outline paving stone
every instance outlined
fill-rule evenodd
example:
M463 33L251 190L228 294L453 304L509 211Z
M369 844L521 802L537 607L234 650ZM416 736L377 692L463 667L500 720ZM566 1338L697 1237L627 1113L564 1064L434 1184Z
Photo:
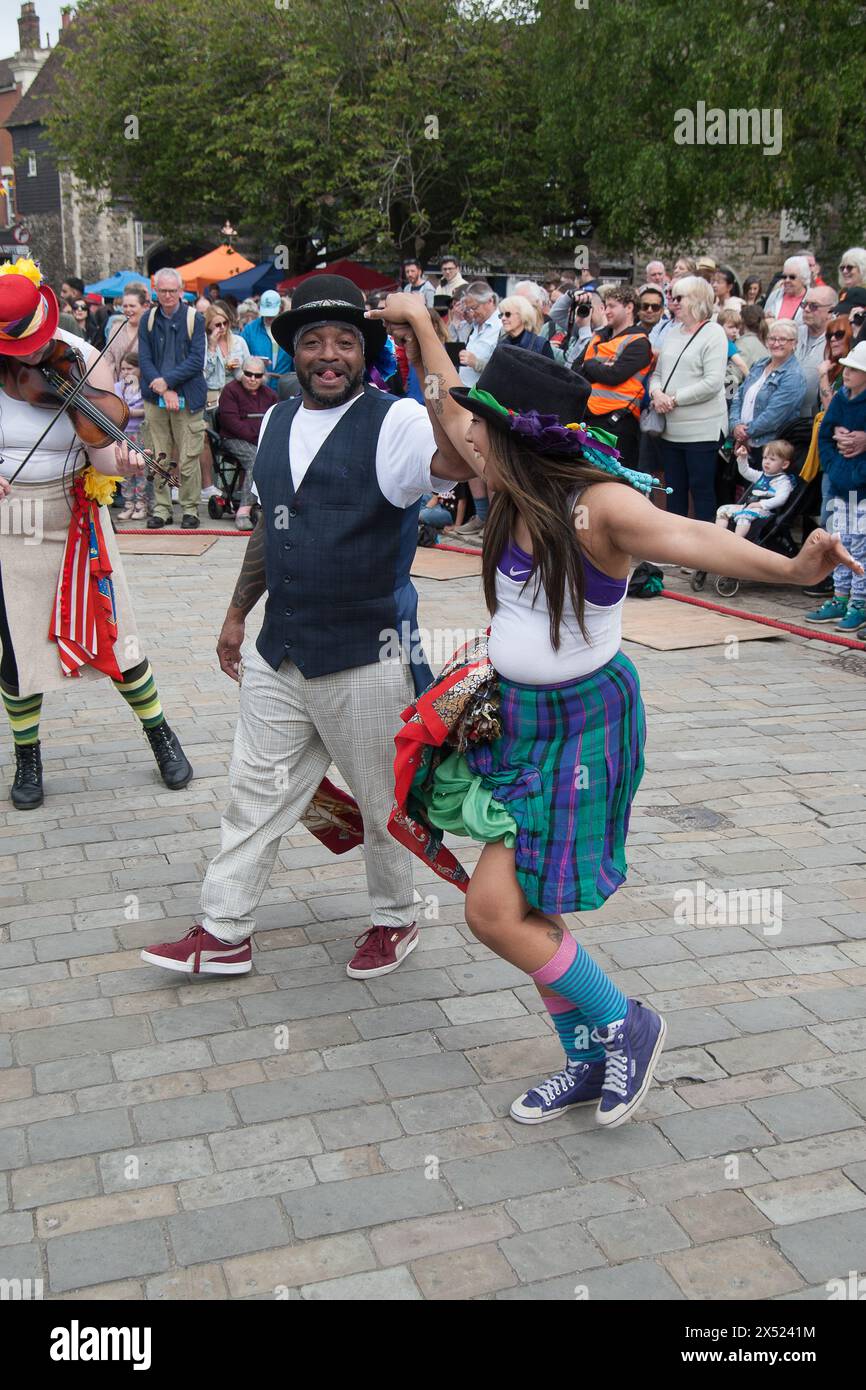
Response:
M613 1263L688 1247L689 1241L682 1229L664 1209L656 1207L642 1210L628 1210L590 1220L587 1225L588 1231L609 1262Z
M726 1074L713 1060L705 1050L700 1048L684 1048L664 1051L657 1062L654 1074L655 1081L660 1084L680 1079L705 1082L717 1079L724 1079Z
M274 1247L286 1243L288 1231L278 1203L275 1199L261 1197L222 1206L213 1206L201 1211L185 1212L169 1218L166 1224L178 1264L185 1265L214 1260Z
M839 1170L831 1170L773 1182L765 1183L744 1189L750 1200L775 1226L789 1225L822 1217L866 1208L866 1192L856 1186Z
M47 1244L51 1292L76 1289L100 1282L162 1272L168 1268L169 1259L160 1224L155 1221L134 1222L122 1227L58 1237Z
M361 982L344 979L338 983L273 991L263 995L241 999L240 1006L247 1023L253 1026L266 1023L288 1023L335 1013L351 1013L357 1010L362 1011L369 1007L370 998Z
M251 1123L334 1109L340 1109L359 1102L382 1100L382 1087L371 1068L355 1068L329 1073L323 1073L238 1088L233 1094L243 1122Z
M394 1102L394 1110L404 1130L409 1134L424 1133L456 1126L483 1123L494 1119L492 1112L475 1089L466 1088L459 1090L443 1092L433 1095L423 1095Z
M855 1127L862 1118L838 1097L823 1089L803 1090L788 1094L751 1101L749 1108L771 1131L784 1141L800 1139Z
M758 1157L762 1165L776 1178L787 1178L843 1167L866 1159L866 1130L861 1126L855 1129L778 1144L773 1147L759 1150Z
M660 1256L660 1260L689 1299L716 1300L768 1299L793 1291L803 1283L782 1257L771 1247L762 1243L754 1236L742 1236Z
M210 1003L196 1004L151 1014L151 1022L156 1039L161 1042L171 1042L239 1029L243 1024L237 1005L229 1000L222 1003Z
M0 1215L0 1248L29 1243L33 1238L33 1216L28 1212L23 1211Z
M353 1012L352 1019L362 1038L366 1040L405 1033L410 1033L446 1025L448 1020L438 1005L432 1001L417 1001L417 1002L365 1009L361 1012Z
M829 1056L828 1049L810 1032L803 1029L782 1030L764 1035L739 1038L735 1040L708 1043L707 1049L720 1066L731 1075L783 1066L790 1063L808 1061Z
M424 1094L478 1084L478 1074L462 1056L450 1054L377 1062L374 1069L389 1097L419 1096Z
M681 1009L666 1017L668 1028L668 1048L675 1050L688 1047L701 1046L737 1036L738 1029L715 1008Z
M131 1146L129 1150L105 1154L98 1162L104 1189L107 1193L132 1190L134 1186L149 1187L207 1175L213 1172L213 1160L205 1142L197 1137L148 1146ZM137 1160L138 1177L128 1177L127 1173L134 1170L128 1161L131 1157Z
M193 1302L228 1299L228 1294L224 1276L218 1265L201 1265L194 1269L173 1271L148 1280L146 1286L146 1297L148 1301Z
M658 1121L658 1127L686 1159L735 1153L739 1150L769 1143L771 1134L744 1106L728 1105L666 1117Z
M677 1092L691 1108L703 1108L749 1100L764 1096L784 1093L798 1089L797 1084L783 1069L772 1069L765 1072L746 1073L737 1076L695 1085L683 1084L677 1086Z
M443 1162L456 1158L465 1158L515 1148L515 1143L504 1122L496 1121L491 1123L479 1124L428 1134L410 1136L403 1139L380 1143L379 1152L389 1169L398 1171L424 1166L431 1151Z
M391 1108L383 1104L368 1104L368 1105L333 1111L316 1117L316 1125L326 1149L336 1149L376 1142L400 1137L403 1132Z
M47 1289L47 1284L43 1279L44 1272L38 1248L34 1245L15 1244L7 1249L0 1249L0 1279L42 1280Z
M501 1237L511 1235L514 1229L512 1223L501 1209L495 1208L488 1211L457 1212L408 1220L381 1227L371 1232L370 1240L380 1262L385 1265L405 1263L470 1247L489 1245Z
M441 1008L451 1023L455 1025L469 1024L518 1016L525 1017L525 1009L519 999L509 991L499 991L493 993L441 999Z
M636 1173L642 1169L658 1167L676 1161L676 1152L654 1126L647 1124L630 1124L605 1133L597 1129L560 1141L560 1146L572 1160L581 1176L586 1179L605 1178Z
M786 996L756 1000L751 1002L718 1006L719 1012L733 1023L743 1033L765 1033L776 1030L801 1027L815 1022L815 1016L797 1000Z
M199 1041L192 1040L173 1043L163 1043L116 1053L112 1059L115 1072L121 1081L158 1076L187 1069L212 1066L212 1058L206 1044Z
M397 1004L422 999L439 1000L459 994L459 988L443 969L424 969L397 973L383 978L370 980L367 985L371 995L379 1005Z
M395 1268L358 1274L302 1286L301 1291L302 1298L313 1301L331 1300L336 1301L420 1301L422 1296L409 1271L403 1268Z
M544 1142L530 1146L447 1163L443 1169L444 1175L461 1203L471 1206L522 1196L556 1187L569 1186L577 1182L576 1173L556 1144Z
M125 1224L129 1222L170 1215L177 1211L177 1197L173 1187L165 1186L128 1193L120 1193L110 1196L101 1196L41 1207L36 1214L37 1235L43 1240L78 1232Z
M497 1298L506 1301L565 1301L573 1303L577 1299L591 1302L612 1301L677 1301L683 1299L683 1294L665 1270L653 1261L640 1260L626 1263L613 1268L601 1267L584 1270L580 1274L517 1287L499 1294Z
M86 1056L45 1063L35 1067L33 1073L37 1091L41 1093L67 1092L91 1086L110 1083L113 1075L111 1065L107 1057L101 1056Z
M24 1209L96 1194L99 1190L99 1179L95 1160L87 1157L22 1168L12 1174L11 1183L12 1203L15 1208Z
M151 1041L150 1027L146 1019L141 1017L110 1018L63 1026L32 1029L17 1036L14 1045L19 1062L24 1065L98 1053L110 1053L136 1047Z
M125 1143L133 1143L133 1133L125 1110L108 1110L95 1114L73 1116L40 1122L29 1127L28 1140L31 1158L37 1163L101 1152Z
M588 1237L585 1229L576 1223L568 1223L508 1237L500 1242L500 1248L523 1283L537 1281L567 1273L576 1273L606 1263L605 1256L594 1241Z
M279 1161L319 1152L321 1144L309 1119L288 1119L256 1125L246 1125L235 1131L210 1135L210 1145L217 1168L223 1170L242 1168L269 1161Z
M219 1092L141 1105L133 1108L133 1121L141 1140L146 1143L229 1129L237 1124L237 1117L226 1094Z
M772 1223L739 1191L720 1190L716 1192L696 1197L685 1198L672 1204L670 1208L671 1214L695 1244L720 1240L726 1237L750 1234L767 1227Z
M562 1047L555 1035L548 1031L544 1037L534 1040L508 1043L469 1050L466 1059L484 1081L522 1080L531 1072L536 1072L535 1081L562 1067L563 1059Z
M443 1182L426 1179L423 1169L321 1184L315 1188L284 1196L283 1203L299 1239L389 1223L404 1218L427 1215L453 1209L454 1203Z
M349 1042L342 1046L326 1047L321 1054L325 1066L331 1070L343 1069L347 1067L364 1066L384 1061L396 1061L402 1058L417 1058L441 1052L439 1044L430 1031L424 1030L394 1038L384 1038L366 1042ZM353 1029L353 1037L357 1035Z
M847 1021L828 1024L815 1024L810 1031L833 1052L851 1052L866 1048L866 1017Z
M504 1207L508 1215L524 1232L575 1222L582 1222L590 1218L644 1205L643 1197L621 1181L600 1181L508 1201Z
M230 1258L223 1263L223 1270L232 1298L246 1298L260 1295L273 1298L277 1289L302 1286L315 1281L338 1277L375 1268L375 1258L366 1239L360 1234L353 1233L306 1241L299 1245L271 1250L252 1255Z
M71 932L39 938L36 942L36 959L41 962L48 962L105 952L110 952L116 948L116 941L113 931L106 929L91 931Z
M781 1251L800 1272L808 1283L815 1283L837 1277L847 1278L849 1270L862 1270L863 1253L866 1248L866 1211L861 1210L809 1220L780 1228L773 1233Z
M866 988L836 988L809 990L799 995L800 1002L821 1020L827 1022L866 1017Z
M482 1245L445 1254L434 1255L416 1261L410 1269L425 1298L432 1300L455 1300L477 1298L517 1284L517 1280L511 1265L495 1245Z

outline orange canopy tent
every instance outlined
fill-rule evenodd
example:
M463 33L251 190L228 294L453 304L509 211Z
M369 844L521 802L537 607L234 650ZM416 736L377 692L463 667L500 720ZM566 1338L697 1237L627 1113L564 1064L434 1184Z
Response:
M230 245L224 244L213 251L185 265L177 267L182 277L185 290L194 291L200 294L212 283L225 280L244 271L252 269L254 265Z

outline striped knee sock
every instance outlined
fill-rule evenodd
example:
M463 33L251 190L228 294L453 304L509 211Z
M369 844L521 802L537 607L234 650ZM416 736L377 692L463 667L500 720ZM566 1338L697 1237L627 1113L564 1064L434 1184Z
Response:
M145 660L130 671L125 673L121 681L112 681L115 687L141 721L146 729L154 728L164 721L164 714L149 661Z
M571 1001L558 995L543 995L542 997L569 1061L576 1062L591 1062L603 1060L605 1056L604 1047L590 1040L590 1029L581 1012Z
M15 746L33 745L39 738L39 726L43 697L41 693L22 697L10 694L4 689L0 689L0 693L12 730Z
M605 1026L624 1017L628 1006L626 997L592 959L569 934L565 934L552 959L539 970L531 973L536 985L544 985L572 1003L581 1013L585 1022L594 1028Z

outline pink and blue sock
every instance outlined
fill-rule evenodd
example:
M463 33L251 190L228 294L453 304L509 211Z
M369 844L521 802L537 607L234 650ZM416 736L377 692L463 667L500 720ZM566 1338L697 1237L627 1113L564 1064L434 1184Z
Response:
M542 997L569 1061L577 1063L585 1062L590 1063L603 1060L605 1056L604 1048L590 1039L590 1026L585 1020L580 1010L569 1000L557 995L544 995Z
M570 934L564 934L560 944L550 961L531 975L536 984L545 986L569 1002L581 1017L574 1027L584 1025L593 1028L603 1027L624 1018L628 1007L627 998L575 940ZM565 1012L553 1016L558 1033L557 1017L566 1018Z

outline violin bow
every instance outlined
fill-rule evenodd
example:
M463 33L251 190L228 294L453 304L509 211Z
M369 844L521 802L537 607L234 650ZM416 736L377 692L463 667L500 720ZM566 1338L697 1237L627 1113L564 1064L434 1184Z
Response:
M108 348L118 333L122 331L125 323L120 323L102 349L88 366L85 364L85 370L79 380L64 398L60 406L52 416L46 427L9 480L10 485L18 476L30 460L56 422L82 394L84 386L92 370L102 359Z

